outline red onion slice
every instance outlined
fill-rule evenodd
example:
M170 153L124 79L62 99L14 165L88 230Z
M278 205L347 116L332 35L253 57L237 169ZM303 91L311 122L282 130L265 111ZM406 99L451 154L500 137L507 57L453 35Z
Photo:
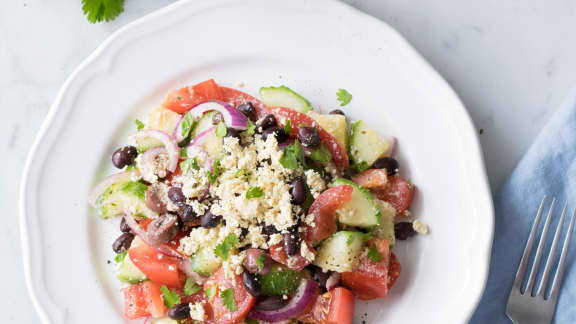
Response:
M224 102L215 100L211 100L199 104L191 108L189 112L197 121L205 112L212 111L217 111L221 113L224 119L225 124L229 127L235 129L239 130L243 130L247 129L248 122L246 116L241 112L230 105Z
M153 244L152 243L150 239L149 239L147 231L142 228L131 213L125 209L125 211L124 209L125 214L124 218L126 223L130 228L133 234L137 235L143 242L150 246L154 248L158 247Z
M248 316L258 320L273 323L288 320L296 317L301 314L314 297L318 288L318 284L313 280L303 280L300 284L296 293L288 303L287 305L277 310L269 311L260 310L253 308L250 312Z
M98 208L97 201L103 192L104 193L107 188L114 184L122 182L126 182L140 179L141 177L140 173L136 170L132 171L125 171L115 174L111 175L107 177L95 186L89 194L88 201L93 207Z
M156 139L162 143L168 155L169 159L168 167L168 171L173 172L176 170L178 164L179 158L179 149L176 140L171 136L161 131L149 129L145 129L147 130L142 130L135 134L129 138L137 143L139 141L148 138L152 138Z

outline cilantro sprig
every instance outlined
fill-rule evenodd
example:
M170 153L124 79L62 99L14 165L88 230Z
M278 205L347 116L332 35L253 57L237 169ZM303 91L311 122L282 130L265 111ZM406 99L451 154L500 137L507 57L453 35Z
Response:
M215 247L214 252L215 254L223 260L227 260L231 249L237 244L239 243L239 239L238 236L233 233L229 233L226 237L222 242Z
M194 127L194 126L196 122L190 111L185 114L185 115L181 125L181 137L184 138L188 136L188 135Z
M383 259L382 258L382 257L376 248L375 244L372 244L368 252L368 258L369 258L374 262L378 262Z
M323 164L325 164L331 161L332 160L332 156L330 151L323 145L321 145L321 146L312 152L310 156L312 159L317 161Z
M260 187L254 186L256 187L250 187L246 192L246 197L247 199L263 197L264 196L264 192Z
M343 89L339 89L337 93L336 92L337 98L337 100L340 101L340 106L344 106L348 104L349 104L352 99L352 96L347 90Z
M169 290L166 285L162 285L160 289L163 295L164 303L167 307L171 308L176 305L181 303L181 299L179 294L177 292Z
M263 270L265 266L264 262L265 260L265 256L263 252L262 254L260 254L256 260L256 264L258 268L258 270Z
M304 164L304 152L298 140L297 140L292 144L287 146L282 157L280 158L280 162L284 168L291 169L297 169L300 163Z
M235 312L237 309L236 302L234 296L234 288L230 288L220 291L220 295L219 295L222 300L222 304L231 312Z
M205 293L209 300L213 298L216 294L217 290L217 285L216 285L208 287L205 291Z
M188 159L181 162L180 163L180 168L184 174L188 173L191 170L199 170L199 166L197 162L197 160L194 156L194 158Z
M214 161L213 164L213 171L208 171L207 173L207 177L210 184L213 185L216 181L216 179L220 176L221 172L220 162L218 161Z
M138 119L136 119L135 122L136 126L138 131L142 130L145 126L143 122Z
M82 9L88 20L91 23L103 22L104 21L108 22L113 20L124 11L124 0L82 0Z
M186 296L190 296L198 292L203 288L199 285L198 286L193 277L188 277L186 280L183 291Z
M118 253L115 257L115 259L114 259L116 263L118 263L122 262L125 258L127 254L127 251L125 251Z

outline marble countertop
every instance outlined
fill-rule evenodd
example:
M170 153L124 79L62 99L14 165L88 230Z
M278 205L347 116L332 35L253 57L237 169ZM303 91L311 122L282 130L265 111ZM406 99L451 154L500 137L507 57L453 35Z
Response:
M559 103L576 82L576 43L570 41L576 26L576 3L562 0L539 1L535 0L516 1L402 0L344 0L349 4L387 22L400 31L427 60L446 78L463 100L479 131L491 185L494 192L510 172ZM37 318L27 295L23 278L20 251L20 238L17 223L17 196L22 167L33 139L57 91L72 70L109 35L120 27L154 10L173 2L169 0L126 0L125 13L111 23L92 25L81 15L81 1L55 0L23 0L19 1L1 1L0 6L0 104L2 115L0 119L0 154L3 158L0 174L0 206L4 207L4 224L0 228L0 254L5 258L0 272L5 280L4 292L0 297L4 319L11 323L37 323Z

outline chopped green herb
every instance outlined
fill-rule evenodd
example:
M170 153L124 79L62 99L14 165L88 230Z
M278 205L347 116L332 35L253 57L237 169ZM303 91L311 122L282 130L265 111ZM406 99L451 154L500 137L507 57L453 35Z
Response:
M352 233L353 234L348 235L347 242L346 240L346 245L348 246L352 245L358 236L360 234L356 234Z
M209 300L215 296L216 294L217 289L217 285L216 285L208 287L205 291L205 293Z
M220 122L217 126L215 132L216 136L220 137L221 138L225 137L227 133L227 128L225 123L224 122Z
M185 115L181 125L181 135L183 138L187 137L193 128L196 122L190 111L185 114Z
M180 168L184 174L189 172L191 170L199 170L199 167L196 158L194 157L195 158L185 160L181 162L180 163Z
M222 290L220 293L220 297L222 300L222 304L231 312L235 312L237 309L236 302L234 298L234 289L232 288L227 288L229 289Z
M285 133L290 134L291 127L291 123L290 120L287 120L284 126L284 129Z
M265 269L264 268L265 264L264 266L265 257L264 253L263 253L259 255L259 256L256 260L256 264L259 270Z
M181 148L180 151L180 157L187 158L187 150L184 146L184 148Z
M82 0L82 9L87 19L91 23L102 22L104 21L108 22L114 19L124 11L124 0Z
M369 167L366 161L363 161L356 163L350 166L350 167L354 172L359 173L363 172L364 171Z
M244 176L248 177L250 176L250 172L248 170L244 169L240 169L235 173L235 177L238 178Z
M145 126L144 123L143 123L138 119L136 119L135 122L136 126L138 131L142 130Z
M332 156L329 150L323 145L320 146L320 147L312 152L310 156L313 160L317 161L324 164L330 162L332 158Z
M214 161L213 164L213 171L208 171L207 173L207 177L209 181L209 182L212 186L216 181L216 179L220 176L221 172L220 163L219 161Z
M183 290L186 296L190 296L200 291L202 288L201 286L197 285L194 279L195 278L189 277L186 280Z
M114 259L116 263L118 263L122 262L125 258L127 254L127 251L123 251L123 252L118 253L115 258L116 259Z
M214 253L222 259L227 260L230 251L235 245L239 243L239 239L237 235L231 233L226 236L226 237L223 241L223 242L217 245L214 250Z
M297 169L299 165L304 159L304 153L300 145L299 141L296 140L292 145L287 146L282 157L280 158L280 162L282 166L288 169Z
M375 244L372 244L372 245L369 250L368 255L369 258L374 262L379 262L382 258L382 256L381 256L376 248Z
M250 120L249 119L247 120L248 126L246 132L251 135L253 135L255 132L256 125Z
M250 199L251 198L258 198L264 196L264 192L260 187L254 186L256 187L250 187L246 192L246 198Z
M348 104L352 99L352 96L347 90L343 89L339 89L337 93L336 92L337 98L337 100L340 101L340 106L344 106Z
M164 303L167 307L171 308L181 302L181 299L178 293L174 291L169 290L165 285L162 285L160 289L163 295Z

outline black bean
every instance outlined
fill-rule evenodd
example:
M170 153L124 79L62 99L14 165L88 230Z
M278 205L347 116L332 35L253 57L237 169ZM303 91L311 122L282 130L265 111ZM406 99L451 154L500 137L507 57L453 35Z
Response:
M248 271L244 271L242 275L243 282L246 289L251 296L257 297L260 295L261 291L260 283L258 282L256 277Z
M333 114L344 115L345 117L345 113L342 110L338 109L336 109L331 111L330 110L329 114Z
M415 235L416 233L412 225L412 223L408 222L401 222L396 224L395 223L394 230L396 239L401 240L405 240Z
M324 272L321 268L314 265L309 265L307 268L311 271L313 280L314 280L318 283L320 287L324 288L326 287L326 283L331 274L331 272Z
M189 222L194 221L196 220L198 216L194 211L192 206L187 204L184 204L184 205L180 207L178 211L178 215L181 221L184 222Z
M112 155L112 162L114 166L120 169L124 167L133 163L138 154L136 147L132 146L126 146L116 150Z
M236 108L241 112L249 119L254 122L256 119L256 110L252 103L250 102L246 102L241 104Z
M284 142L284 141L288 140L289 136L284 130L284 129L277 127L272 127L265 129L262 133L262 138L264 141L269 137L267 136L272 136L276 137L277 141L279 144Z
M321 140L316 128L307 126L303 126L298 128L298 138L303 147L312 149L317 148L321 145Z
M283 299L283 297L281 296L275 295L277 296L271 296L265 297L261 299L256 303L255 308L259 310L267 311L271 311L276 310L281 308L287 304L287 300Z
M126 233L130 233L131 231L131 229L126 222L125 218L123 217L120 223L120 228L121 232Z
M262 234L269 235L271 235L279 233L279 232L275 227L274 225L263 225L261 230Z
M226 138L227 137L234 137L240 140L240 132L238 130L231 128L227 128Z
M131 233L123 233L115 240L112 246L113 251L117 253L120 253L129 249L132 242L135 236Z
M216 112L212 117L212 124L215 125L219 124L220 122L224 121L224 117L223 116L220 112Z
M172 319L178 320L183 319L190 317L190 310L189 303L182 303L174 306L175 307L170 308L168 312L168 316Z
M373 164L373 168L382 169L386 169L387 175L389 176L393 176L397 174L399 170L399 164L397 160L391 157L384 157L376 160Z
M307 185L303 178L302 177L298 177L292 180L290 190L289 190L292 197L291 202L296 205L300 205L304 203L306 201L307 189Z
M298 254L300 249L300 236L298 230L296 229L297 230L293 230L289 233L285 233L282 235L283 237L284 248L287 255L290 256L294 256Z
M205 228L211 228L215 227L219 225L222 219L222 215L214 215L209 211L202 215L201 218L201 226Z
M186 198L182 191L183 190L179 187L171 187L168 191L168 198L175 204L179 206L180 206L186 202Z
M275 116L271 114L268 114L258 122L257 127L262 129L263 130L264 130L271 127L275 127L277 126L277 122Z

